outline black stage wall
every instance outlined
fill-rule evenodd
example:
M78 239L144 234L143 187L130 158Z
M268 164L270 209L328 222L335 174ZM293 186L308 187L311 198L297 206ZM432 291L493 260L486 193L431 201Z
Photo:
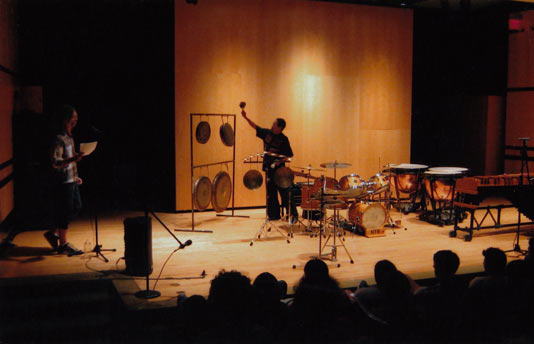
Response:
M132 0L81 0L75 1L53 0L41 1L19 0L20 64L24 84L43 86L43 115L20 115L14 134L21 150L41 149L35 145L46 145L50 134L51 113L58 104L71 104L78 109L80 120L75 136L79 138L97 136L100 140L98 150L80 163L80 172L86 183L82 191L87 201L97 205L99 209L142 209L147 198L152 209L171 211L174 207L174 123L173 80L173 2L169 0L136 1ZM17 208L25 209L35 206L35 195L41 190L43 195L39 196L42 202L47 202L46 183L39 176L46 172L46 156L19 159L20 182Z
M507 24L508 10L503 6L476 11L442 11L414 10L414 53L412 131L411 153L412 161L432 166L462 166L470 168L474 174L485 174L502 173L503 166L504 120L504 105L506 89L508 38Z

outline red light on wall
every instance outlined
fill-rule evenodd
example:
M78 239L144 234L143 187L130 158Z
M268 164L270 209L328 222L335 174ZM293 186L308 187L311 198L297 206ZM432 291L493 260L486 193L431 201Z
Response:
M521 18L509 18L508 23L509 32L519 32L524 31L524 29L523 22Z

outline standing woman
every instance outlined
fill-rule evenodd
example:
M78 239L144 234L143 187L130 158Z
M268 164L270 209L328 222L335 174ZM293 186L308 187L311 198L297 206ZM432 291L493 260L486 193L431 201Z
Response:
M84 253L70 244L67 240L67 235L69 223L78 213L81 209L81 199L78 185L82 184L82 179L78 177L77 164L83 157L83 153L76 153L74 140L71 132L78 122L78 114L72 106L64 105L59 108L57 115L61 125L61 131L55 138L51 153L51 161L56 177L54 181L55 185L55 230L49 231L44 234L45 238L55 251L61 254L66 254L70 256Z

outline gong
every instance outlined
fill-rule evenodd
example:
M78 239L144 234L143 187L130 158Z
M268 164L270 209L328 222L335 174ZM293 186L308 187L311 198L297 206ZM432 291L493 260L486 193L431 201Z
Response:
M235 141L235 139L234 132L232 127L229 123L225 123L221 125L220 130L220 136L222 141L224 145L229 146L233 146Z
M227 207L229 203L230 199L232 195L232 182L230 177L226 171L220 171L215 177L213 181L212 193L211 198L212 206L216 212L223 212Z
M263 177L261 173L257 170L250 170L244 174L243 180L245 187L251 190L254 190L260 188L263 182Z
M195 207L199 210L203 210L208 207L211 200L212 189L212 185L210 179L205 176L201 176L195 181L193 195L193 199Z
M287 188L293 184L294 179L294 175L291 169L287 167L280 167L275 171L274 176L274 181L277 186L281 188Z
M211 133L211 129L209 123L205 121L202 121L198 123L196 130L196 139L199 143L203 144L207 143L210 137Z

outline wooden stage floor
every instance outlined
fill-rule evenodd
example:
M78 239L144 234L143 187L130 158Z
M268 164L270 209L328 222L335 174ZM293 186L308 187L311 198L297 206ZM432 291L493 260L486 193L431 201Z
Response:
M310 237L297 226L289 244L274 230L250 247L249 243L264 222L265 209L235 210L235 215L246 215L251 217L221 217L212 212L195 213L196 229L213 229L213 233L172 232L182 241L192 240L192 245L172 254L178 246L173 237L156 220L152 218L153 250L153 269L149 287L154 288L155 280L161 272L161 277L155 289L161 292L161 296L151 300L138 299L133 294L137 291L146 288L145 278L123 275L125 263L121 258L124 254L124 218L143 215L131 212L101 215L98 222L99 240L104 249L116 248L117 252L103 252L110 262L96 258L94 253L71 257L52 253L43 236L44 231L35 230L21 233L14 240L15 245L0 262L1 283L16 283L27 278L62 276L66 278L111 278L126 305L133 309L156 308L175 304L178 293L208 295L210 282L221 269L241 271L253 280L260 272L269 271L280 279L287 281L290 293L302 275L304 263L319 252L319 239ZM393 210L392 219L402 221L402 226L393 233L391 229L386 230L386 237L368 238L347 232L344 243L355 264L350 264L350 260L342 247L338 247L338 262L328 262L331 273L343 287L357 286L362 279L373 281L373 267L378 260L389 259L402 271L415 279L434 278L432 256L437 250L450 249L459 255L461 262L459 273L470 273L482 271L482 250L488 247L497 247L507 251L513 248L515 228L475 232L472 242L463 241L465 233L460 231L457 238L448 237L452 226L441 227L418 220L416 214L403 215ZM93 248L95 241L94 223L89 219L80 218L71 224L69 239L77 248L83 248L85 241L90 240ZM176 228L191 228L191 213L178 214L158 213L158 217L172 230ZM521 249L527 249L529 238L534 235L531 227L524 226L520 238ZM514 223L517 219L517 211L513 208L503 212L502 223ZM508 252L509 260L521 258L517 252ZM285 233L288 228L287 222L277 222Z

